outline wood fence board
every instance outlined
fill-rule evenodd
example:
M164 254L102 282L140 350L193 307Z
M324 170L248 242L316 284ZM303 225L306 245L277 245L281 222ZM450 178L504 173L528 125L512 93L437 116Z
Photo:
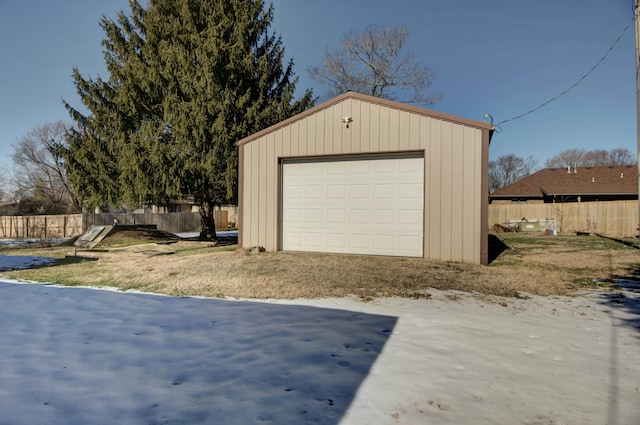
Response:
M164 214L152 213L137 214L127 213L115 213L33 216L0 216L0 239L19 239L32 238L36 239L49 238L69 238L79 236L85 232L91 225L113 225L115 218L121 224L155 224L159 230L174 233L199 232L201 228L200 214L196 213L168 213ZM228 212L224 210L215 212L216 229L226 229L228 225Z
M618 237L634 237L638 226L638 201L608 201L606 202L554 203L520 204L489 204L489 226L491 230L496 223L502 225L510 221L525 219L531 221L546 219L555 219L562 232L570 233L577 232L589 232Z

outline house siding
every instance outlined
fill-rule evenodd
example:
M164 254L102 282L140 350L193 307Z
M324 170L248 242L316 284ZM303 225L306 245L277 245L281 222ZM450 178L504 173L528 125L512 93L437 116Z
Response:
M336 103L331 103L298 120L292 120L274 130L239 145L241 161L240 178L241 229L238 242L242 247L261 246L270 251L280 250L281 161L286 158L341 156L352 156L381 153L422 152L424 156L424 257L437 260L485 263L482 238L486 239L487 193L483 193L483 175L488 149L488 130L413 111L400 109L358 98L347 98ZM340 119L350 115L353 119L348 129Z

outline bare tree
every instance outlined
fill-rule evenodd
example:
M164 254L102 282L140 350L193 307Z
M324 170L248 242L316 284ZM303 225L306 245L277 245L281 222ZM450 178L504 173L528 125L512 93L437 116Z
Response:
M609 152L605 149L597 149L586 152L582 160L583 165L588 167L593 166L603 165L607 165L609 161Z
M61 121L40 125L35 127L13 145L14 151L12 157L14 164L13 181L17 194L21 201L29 201L24 204L31 205L29 213L39 213L56 214L81 211L80 203L74 194L66 178L64 162L59 153L59 146L64 145L66 135L65 124Z
M635 154L626 148L616 148L609 150L609 165L637 165L637 158Z
M437 103L443 96L439 93L427 95L426 91L431 85L434 79L434 72L428 67L418 63L414 54L410 52L402 53L409 34L408 25L394 27L371 25L360 32L353 31L345 36L337 50L327 49L323 63L309 68L310 75L313 80L329 87L327 93L329 97L340 95L348 91L352 91L393 100L397 93L409 90L413 91L413 96L405 101L428 105Z
M586 153L585 149L577 148L573 148L562 151L546 161L546 168L561 168L569 166L573 166L576 164L583 166L583 159Z
M2 167L0 167L0 201L4 201L9 200L8 197L9 197L8 180L7 176L9 175L9 172Z
M561 152L546 161L546 167L549 168L582 167L601 166L630 165L636 164L636 159L631 151L625 148L617 148L609 150L603 149L596 149L589 151L578 148L572 148Z
M531 156L524 158L518 156L514 154L507 154L489 162L489 188L490 192L509 185L531 174L537 167L537 161Z

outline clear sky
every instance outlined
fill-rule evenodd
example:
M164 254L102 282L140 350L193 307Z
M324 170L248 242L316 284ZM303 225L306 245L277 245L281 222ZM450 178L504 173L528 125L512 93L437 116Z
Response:
M335 47L349 30L359 30L370 24L387 25L409 24L411 31L408 48L437 73L432 89L444 93L444 99L430 109L482 121L484 113L490 113L497 124L533 109L567 89L599 62L625 28L629 27L607 58L583 81L570 92L530 115L501 125L501 132L494 135L490 150L491 159L510 153L538 158L541 163L561 151L570 148L596 149L627 148L636 153L635 45L632 0L393 0L273 0L276 16L271 30L281 35L288 59L293 58L296 72L300 77L299 88L313 87L306 69L322 61L326 47ZM102 13L114 18L117 9L129 10L127 0L0 0L0 166L8 163L12 144L36 125L69 118L61 103L62 98L81 108L70 74L75 64L85 76L106 76L100 42L104 36L98 24ZM322 87L314 87L317 95L322 93Z

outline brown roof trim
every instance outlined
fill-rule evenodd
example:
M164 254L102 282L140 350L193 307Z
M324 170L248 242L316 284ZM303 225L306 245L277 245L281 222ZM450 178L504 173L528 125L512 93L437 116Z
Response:
M239 146L243 145L295 122L303 119L322 110L333 106L347 99L353 99L371 103L391 108L448 121L455 123L478 128L483 130L494 131L494 126L490 124L482 122L435 111L381 98L354 92L348 92L298 114L242 139L236 143Z

